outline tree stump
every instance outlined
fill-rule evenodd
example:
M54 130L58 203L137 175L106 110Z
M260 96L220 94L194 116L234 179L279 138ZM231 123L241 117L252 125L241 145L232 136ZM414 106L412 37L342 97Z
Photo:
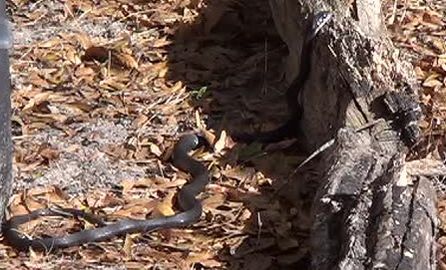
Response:
M5 1L1 1L0 4L0 221L2 221L4 214L10 195L12 187L12 148L10 124L11 103L10 96L9 58L7 48L10 42L8 33L5 6Z
M322 11L331 11L334 15L332 21L316 37L310 77L301 94L303 114L299 124L303 134L301 140L308 150L312 151L334 138L334 146L325 151L321 165L324 175L313 206L312 249L312 267L319 270L346 269L435 269L435 233L436 227L435 190L428 176L429 172L426 168L437 168L437 173L445 173L441 163L430 162L406 162L406 155L409 149L421 134L415 122L420 116L420 108L417 102L418 86L410 64L404 61L388 37L381 12L381 4L379 0L335 1L269 0L277 30L290 50L286 65L287 80L291 82L299 71L299 59L305 19L311 14ZM421 166L425 169L417 170Z

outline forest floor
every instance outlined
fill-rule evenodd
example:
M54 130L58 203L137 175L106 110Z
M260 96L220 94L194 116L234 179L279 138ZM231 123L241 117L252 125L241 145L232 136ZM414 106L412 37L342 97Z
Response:
M202 131L214 144L213 152L197 151L194 156L207 165L213 176L202 197L204 212L201 221L186 229L175 229L117 237L108 241L69 248L50 254L32 251L19 253L4 243L0 242L0 269L306 269L308 265L311 200L318 186L317 160L308 163L297 176L292 171L306 156L293 150L293 140L267 146L235 144L230 138L235 132L272 129L287 118L282 65L288 51L274 27L267 0L251 1L161 0L157 1L87 0L6 0L14 34L14 46L11 52L11 74L13 93L13 137L15 150L14 169L15 184L8 215L16 215L52 205L85 209L113 220L120 218L150 218L175 213L175 193L189 179L188 175L175 169L169 162L169 153L179 136L190 131ZM426 116L421 125L428 142L419 155L445 160L446 102L446 5L433 1L389 1L386 7L386 21L395 44L413 64L422 88L421 99ZM70 219L47 218L28 223L25 230L31 235L47 234L58 235L93 226L85 221ZM441 179L436 179L438 188L440 225L439 232L440 269L446 269L446 188Z

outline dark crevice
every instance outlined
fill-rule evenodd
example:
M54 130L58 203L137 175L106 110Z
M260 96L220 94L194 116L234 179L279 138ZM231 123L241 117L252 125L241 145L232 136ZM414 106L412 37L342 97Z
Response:
M412 189L411 198L407 215L407 221L405 227L405 231L401 240L401 244L399 256L399 260L395 268L393 269L397 270L399 269L405 258L404 253L406 249L405 247L405 243L407 240L411 231L414 209L414 203L416 196L418 190L419 182L415 182L417 183L414 183L414 188Z

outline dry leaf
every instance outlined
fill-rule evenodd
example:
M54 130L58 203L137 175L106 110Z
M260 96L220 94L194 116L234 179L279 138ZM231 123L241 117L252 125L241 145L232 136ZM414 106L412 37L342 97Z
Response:
M173 209L173 199L176 193L177 192L171 191L170 191L167 196L163 199L163 201L156 206L156 210L154 214L156 216L160 214L162 215L160 216L171 216L175 214L175 212Z
M165 67L161 69L160 69L158 73L158 77L160 78L164 78L166 75L169 69L167 68L169 67Z
M152 143L148 144L151 146L149 146L150 148L150 152L158 157L161 157L163 153L158 146Z
M133 180L126 180L128 179L121 181L120 185L121 185L123 189L123 193L125 194L129 192L134 186L135 185L135 181Z
M159 48L164 47L171 44L173 42L169 40L167 40L167 37L163 37L161 38L156 40L151 46L154 48Z
M225 194L219 193L215 194L214 195L207 198L202 201L203 208L208 210L211 209L215 209L225 203L226 198Z
M176 82L169 90L173 93L174 92L181 91L179 90L184 89L183 85L181 81Z
M222 263L215 259L213 254L208 252L203 252L199 253L190 253L186 260L188 264L192 264L199 263L205 267L211 268L221 267Z
M203 136L210 145L213 145L215 143L216 137L212 132L207 130L204 128L200 128L200 131ZM197 116L197 119L199 119L199 116ZM197 123L199 123L198 121Z
M116 53L115 55L118 59L120 64L124 67L132 69L138 69L138 62L134 59L132 55L128 54L120 53Z
M62 41L58 38L52 38L54 39L44 41L38 44L39 47L42 48L53 48L58 46L61 42Z
M59 158L60 152L56 149L54 149L50 147L43 147L39 152L39 154L47 160L50 161L55 160Z
M219 138L215 144L214 147L214 151L217 153L221 153L221 152L224 148L225 150L226 144L227 135L225 130L223 130Z
M131 234L126 234L124 244L122 250L123 250L126 257L126 258L130 259L132 256L132 250L133 240Z
M86 33L75 33L74 36L76 40L80 43L82 48L85 50L92 46L92 42Z
M113 216L120 218L124 217L131 218L145 219L148 214L153 212L154 208L160 203L156 200L155 200L148 198L135 198L137 199L132 199L127 201L123 208L118 210L113 210L112 213Z
M35 107L43 102L48 100L49 96L53 93L49 92L42 92L44 93L39 93L29 100L27 104L23 107L22 111L25 111L33 109Z

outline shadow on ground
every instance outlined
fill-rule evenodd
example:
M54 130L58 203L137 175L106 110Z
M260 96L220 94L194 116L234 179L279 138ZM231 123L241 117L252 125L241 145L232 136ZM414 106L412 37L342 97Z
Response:
M287 54L287 49L275 29L267 0L257 1L220 2L202 8L198 17L193 23L181 25L175 33L175 41L169 49L169 67L168 80L184 82L193 95L193 104L205 118L207 128L214 130L217 135L224 131L230 136L242 132L272 129L287 119L287 110L284 98L285 85L283 77L283 61ZM306 171L293 174L293 170L304 157L294 150L290 142L265 147L255 144L248 145L238 144L226 155L220 159L220 167L232 168L239 167L248 176L235 179L223 172L214 181L230 182L235 183L239 190L232 200L241 201L254 213L243 228L247 236L237 248L227 247L220 253L221 259L227 261L231 269L305 269L309 267L309 238L311 202L317 186L318 175L316 168L307 167ZM261 192L252 192L248 189L254 185Z
M167 48L168 72L165 76L169 82L182 82L192 94L191 102L207 125L217 135L224 131L230 136L236 133L271 129L287 120L287 112L284 97L283 61L287 54L287 49L274 28L267 0L253 1L242 0L238 1L210 1L206 7L201 7L196 18L194 13L197 7L178 6L178 10L170 10L170 1L165 13L147 9L158 2L141 1L142 5L133 11L127 4L105 5L103 10L91 18L94 8L85 8L88 12L74 8L74 14L84 19L83 30L90 36L101 36L113 45L125 28L131 34L123 39L133 44L141 66L139 72L134 72L133 67L110 71L113 76L102 76L101 70L108 67L110 48L98 47L92 51L79 46L75 41L53 51L69 48L83 56L92 54L96 60L84 65L92 70L91 84L85 84L71 78L79 64L73 64L66 67L70 75L64 85L73 90L72 94L61 95L52 105L62 107L75 96L76 104L85 105L92 117L79 118L73 132L79 141L69 141L60 149L66 149L73 145L82 145L93 151L80 152L79 156L68 155L67 163L76 158L78 162L68 168L98 167L106 169L80 174L75 171L87 190L97 183L98 175L107 172L103 188L125 177L118 174L107 166L110 162L98 163L93 153L102 152L118 161L131 160L132 169L141 161L143 169L138 167L137 179L147 172L161 172L170 178L171 169L161 170L159 159L144 147L135 150L134 143L141 138L149 138L143 145L164 145L164 139L176 136L178 131L190 130L196 120L188 114L175 113L173 124L163 117L163 110L183 110L179 105L168 107L171 93L163 93L158 97L149 89L157 87L158 71L151 70L153 61L164 65L165 48ZM223 204L204 216L191 233L198 237L211 236L204 249L220 250L218 262L225 261L228 269L308 269L309 254L308 237L311 223L310 210L318 177L317 169L306 165L305 170L291 176L295 167L304 157L293 149L290 142L266 146L237 144L217 161L212 180L218 184L208 188L213 194L203 198L208 199L220 191L224 196ZM39 23L32 21L31 26L21 33L25 46L15 54L20 60L22 51L32 59L24 58L18 67L34 73L37 78L46 77L39 73L42 66L60 69L67 55L63 50L58 63L53 56L50 61L33 60L27 50L42 40L53 39L63 33L78 33L77 25L60 23L60 17L71 23L71 15L65 18L65 3L40 1L35 6L48 16ZM150 258L155 261L180 253L188 258L189 249L166 244L161 240L157 243L149 235L138 248L144 249L136 259ZM170 40L162 39L158 48L141 36L157 32L174 36L174 42L166 47ZM117 248L94 254L95 260L101 263L101 255L119 260L122 247L111 241ZM190 24L181 25L172 33L169 22L176 12L183 18L194 17ZM73 181L64 174L67 170L62 167L52 179L64 180L61 186L73 186ZM20 117L30 122L39 120L32 117L34 111L28 109L28 114L21 112ZM117 79L117 89L104 87L103 80ZM47 89L39 85L38 89L63 94L57 86L50 84ZM66 135L53 135L53 144L67 141ZM112 145L114 148L95 149L99 130L102 146ZM24 4L17 7L20 17L31 8ZM35 112L47 114L50 110L40 111L50 103L46 102L35 108ZM49 128L42 131L42 139L47 137ZM172 232L161 233L168 240ZM197 269L205 268L204 264L195 264ZM112 132L113 128L119 124L119 132ZM147 13L155 17L137 17ZM103 124L90 121L99 118ZM179 115L190 119L175 119ZM288 179L290 184L280 189ZM152 253L152 248L163 252ZM122 17L123 10L130 13ZM184 230L177 230L177 236ZM32 175L33 184L37 183ZM33 142L40 141L32 137Z

